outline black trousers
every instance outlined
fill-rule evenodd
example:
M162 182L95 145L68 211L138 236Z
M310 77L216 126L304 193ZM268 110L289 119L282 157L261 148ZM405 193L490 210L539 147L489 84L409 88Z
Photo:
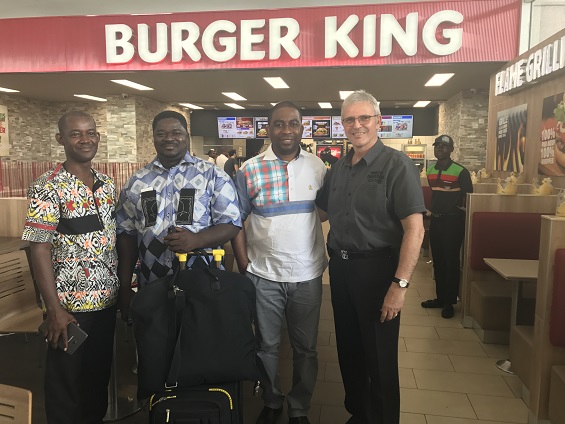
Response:
M108 405L107 392L112 363L114 335L116 319L116 306L101 311L76 313L72 314L88 336L84 343L71 355L57 349L48 348L46 359L44 389L47 420L48 424L102 424Z
M445 215L437 217L432 216L429 229L430 237L430 244L432 253L435 279L436 285L436 297L445 305L456 304L459 292L460 270L460 254L462 242L464 237L465 223L465 217L463 213L458 215Z
M338 356L345 392L345 406L347 411L356 418L357 422L368 424L398 424L400 416L400 392L398 372L398 343L400 316L390 321L380 322L381 307L397 266L396 253L389 253L378 257L343 260L340 255L333 255L330 259L329 267L332 303L334 316Z

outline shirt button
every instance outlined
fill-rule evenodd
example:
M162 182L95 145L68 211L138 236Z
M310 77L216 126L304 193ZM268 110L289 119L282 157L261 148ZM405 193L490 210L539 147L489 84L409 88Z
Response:
M346 212L345 215L348 216L349 214L349 212Z

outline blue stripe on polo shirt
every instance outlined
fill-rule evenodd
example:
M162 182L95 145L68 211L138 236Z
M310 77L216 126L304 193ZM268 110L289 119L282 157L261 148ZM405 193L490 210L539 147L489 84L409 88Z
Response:
M286 202L282 203L270 204L262 206L255 207L254 212L256 215L264 217L270 217L301 213L311 213L315 208L315 200L304 200L302 201Z

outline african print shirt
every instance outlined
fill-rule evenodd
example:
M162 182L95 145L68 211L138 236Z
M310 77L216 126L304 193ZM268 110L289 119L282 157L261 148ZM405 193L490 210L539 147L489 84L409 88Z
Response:
M179 164L168 169L163 167L157 157L147 165L135 173L122 189L117 208L117 232L137 237L139 256L141 262L139 283L143 285L171 273L175 262L175 253L167 248L163 241L169 227L175 225L196 233L217 224L232 224L238 227L242 226L235 188L232 179L223 171L212 163L193 157L187 152ZM213 248L217 246L207 246Z
M56 288L62 306L70 312L81 312L101 310L116 304L119 288L119 281L116 275L117 253L115 246L116 233L115 216L115 188L112 178L92 170L95 182L92 190L60 164L34 181L28 191L29 206L22 239L33 242L52 244L52 257Z

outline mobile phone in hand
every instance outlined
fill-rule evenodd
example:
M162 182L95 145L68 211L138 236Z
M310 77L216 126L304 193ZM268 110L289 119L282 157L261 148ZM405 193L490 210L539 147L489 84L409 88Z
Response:
M67 327L68 347L66 351L67 354L73 354L87 338L88 334L82 330L79 326L72 322L70 322ZM46 324L46 320L38 327L38 329L42 335L47 331ZM64 349L64 345L62 337L59 338L57 345L60 350Z

